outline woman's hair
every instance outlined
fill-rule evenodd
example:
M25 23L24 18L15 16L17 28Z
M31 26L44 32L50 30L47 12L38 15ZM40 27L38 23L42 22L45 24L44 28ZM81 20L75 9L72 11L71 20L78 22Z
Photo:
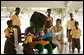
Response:
M61 19L57 18L59 19L56 19L56 21L60 21L60 25L61 23Z

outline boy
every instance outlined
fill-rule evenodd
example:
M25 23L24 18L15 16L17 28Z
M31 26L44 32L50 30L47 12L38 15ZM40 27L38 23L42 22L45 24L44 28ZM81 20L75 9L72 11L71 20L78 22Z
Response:
M52 24L50 23L52 22L47 20L45 23L45 30L44 28L45 35L50 27L51 29Z
M28 29L28 32L25 33L28 33L26 36L25 40L23 44L23 48L24 46L23 50L24 54L34 54L34 52L32 46L31 47L32 40L36 38L34 35L35 31L35 29L31 27L26 28Z
M11 16L12 24L13 24L13 28L17 29L18 39L17 41L19 42L17 43L21 42L21 31L20 26L21 24L19 16L18 16L20 12L20 8L18 6L15 10L15 15Z
M53 19L50 14L51 14L51 9L47 9L48 14L47 17L47 21L51 21L52 26L51 24L52 27L53 25Z
M67 30L67 36L69 44L69 49L71 52L71 38L72 36L70 34L71 30L73 29L75 24L75 20L73 18L73 13L70 13L70 18L72 18L68 21L67 22L66 26Z
M49 38L39 39L40 38L44 36L45 35L44 30L44 28L42 27L40 27L40 32L38 33L36 33L35 37L36 35L38 40L32 42L32 44L36 44L35 48L39 50L39 54L43 54L43 50L45 47L48 51L48 54L52 54L52 47L50 43L49 42ZM41 47L41 48L40 49L40 47Z
M5 37L7 38L5 43L4 52L4 53L9 54L16 54L16 52L14 42L14 33L12 25L12 21L10 20L8 20L7 23L8 27L5 31Z
M79 24L76 20L74 29L71 29L73 30L69 33L72 35L72 53L74 53L74 49L77 48L78 49L78 53L80 53L80 41L81 31L79 27L78 26Z
M44 30L45 34L49 33L49 30L52 26L51 21L48 21L48 19L45 23L45 29ZM49 41L52 46L52 48L53 50L56 46L51 42L53 41Z

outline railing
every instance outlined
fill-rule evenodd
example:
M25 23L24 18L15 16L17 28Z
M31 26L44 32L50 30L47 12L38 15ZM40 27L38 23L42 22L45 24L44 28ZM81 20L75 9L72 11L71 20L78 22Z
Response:
M26 38L24 37L24 33L21 33L21 44L22 43L25 41L22 41L22 39Z

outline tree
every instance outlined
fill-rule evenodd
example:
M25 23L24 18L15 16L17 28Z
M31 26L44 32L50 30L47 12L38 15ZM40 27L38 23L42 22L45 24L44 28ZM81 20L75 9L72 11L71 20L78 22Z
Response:
M62 16L61 17L62 22L63 21L65 16L64 13L65 15L66 10L63 8L52 8L52 13L58 15Z

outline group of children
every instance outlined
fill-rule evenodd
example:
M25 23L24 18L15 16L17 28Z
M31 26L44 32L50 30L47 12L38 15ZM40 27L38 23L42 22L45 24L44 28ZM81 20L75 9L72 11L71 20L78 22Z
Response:
M79 27L78 28L79 23L75 20L73 19L73 15L74 14L70 13L70 17L71 19L67 22L66 26L67 30L67 36L69 44L69 48L70 52L72 47L72 53L74 53L74 49L77 48L78 49L78 53L80 53L80 41L81 31Z
M38 33L35 32L35 28L31 27L26 28L24 35L25 39L22 46L23 46L23 53L26 54L34 54L34 52L33 48L37 48L39 50L39 54L43 54L43 49L46 48L47 49L49 54L53 54L52 50L57 47L57 49L61 55L63 52L63 46L65 45L64 41L63 37L64 38L63 32L63 28L61 24L61 19L57 18L59 19L56 19L56 25L54 26L52 25L53 19L51 20L47 20L45 23L44 27L40 27L40 32ZM80 41L81 31L79 27L78 28L79 23L77 21L73 20L72 16L72 12L70 15L71 19L66 25L67 29L67 35L68 41L70 45L69 48L70 46L70 50L72 46L72 51L74 54L74 50L76 46L78 50L78 53L80 53ZM14 37L15 39L14 34L12 20L8 20L7 23L8 27L5 31L5 36L7 39L5 44L4 53L11 54L16 54L16 48L15 50L14 39L15 41ZM45 35L49 33L52 33L53 35L50 41L45 39L44 41L44 39L40 39L40 42L38 38L41 37L45 36ZM48 11L51 11L49 8ZM36 45L37 44L39 45Z

